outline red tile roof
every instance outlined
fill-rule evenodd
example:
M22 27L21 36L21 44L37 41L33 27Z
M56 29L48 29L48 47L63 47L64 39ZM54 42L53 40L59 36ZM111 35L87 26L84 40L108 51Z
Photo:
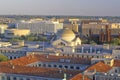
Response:
M87 69L86 70L86 71L90 71L93 70L91 71L96 70L98 72L107 72L113 67L108 66L110 65L104 64L103 62L99 62L91 66Z
M20 65L25 65L36 62L60 62L60 59L69 60L71 61L69 63L76 64L90 64L91 60L86 58L80 58L70 57L62 56L48 55L30 55L28 56L22 57L14 60L6 61L8 62L3 62L4 64L10 62L8 63L12 62L13 64ZM69 62L61 62L63 63L67 63Z
M113 67L120 67L120 60L114 60L114 64Z
M86 60L87 63L87 60L88 59L74 58L69 57L57 56L49 55L48 57L45 55L29 55L31 56L27 56L12 60L4 62L1 62L0 65L0 72L3 73L19 74L30 75L35 76L33 75L37 76L40 75L38 76L46 77L59 78L63 78L64 73L66 73L68 78L71 77L75 76L77 74L81 72L79 71L73 70L69 70L61 69L63 71L60 73L59 72L60 69L50 68L43 68L35 67L25 66L28 64L39 61L44 62L59 62L61 58L62 59L70 59L71 61L71 63L80 64L78 63L83 63L85 62L82 62Z
M17 74L25 75L38 76L43 77L58 78L63 78L64 77L64 73L66 73L68 78L72 76L70 75L74 76L79 73L81 72L79 71L67 70L61 69L61 74L59 70L60 69L50 68L42 68L34 67L24 66L14 65L14 68L12 65L8 64L9 65L4 64L0 64L0 72L2 73Z
M83 75L79 73L79 74L76 75L72 78L69 80L83 80ZM93 80L91 79L86 76L84 76L84 80Z

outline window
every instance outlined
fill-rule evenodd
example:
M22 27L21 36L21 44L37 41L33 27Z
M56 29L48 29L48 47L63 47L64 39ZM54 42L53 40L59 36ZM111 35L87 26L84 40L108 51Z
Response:
M6 77L2 76L2 80L5 80L5 78Z
M54 65L55 69L57 66L58 65Z
M16 57L13 58L16 59Z
M83 58L84 58L83 54L82 57Z
M70 66L70 69L74 69L74 67L72 66Z
M67 66L63 66L67 69L69 67Z
M26 80L30 80L28 77Z
M66 63L67 61L69 64L70 60L71 59L66 59Z
M12 56L10 56L10 59L12 59Z
M46 64L43 64L43 67L46 67Z
M41 67L41 64L39 64L39 67Z
M62 68L62 65L59 65L59 68Z
M23 80L23 78L18 79L21 80Z
M99 58L99 56L96 57Z
M64 59L60 59L60 62L64 62Z
M115 73L117 73L117 70L115 68Z
M78 70L81 68L77 67L75 68Z
M36 67L38 67L37 64Z
M51 65L48 65L48 67L51 67Z
M10 80L10 78L11 77L7 76L7 80Z
M13 79L13 80L17 80L15 76Z

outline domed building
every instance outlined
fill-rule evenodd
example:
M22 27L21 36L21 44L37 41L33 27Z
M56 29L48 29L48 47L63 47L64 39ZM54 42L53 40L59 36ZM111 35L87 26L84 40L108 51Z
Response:
M57 35L56 41L55 39L52 43L53 46L61 47L66 46L74 46L81 45L81 41L79 37L77 37L73 31L67 28L63 29L63 31Z

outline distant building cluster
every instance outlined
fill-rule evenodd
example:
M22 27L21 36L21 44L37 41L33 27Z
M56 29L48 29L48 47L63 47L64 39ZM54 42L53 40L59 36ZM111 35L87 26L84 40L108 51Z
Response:
M21 20L15 21L10 23L8 26L8 24L0 24L0 38L1 36L0 45L0 54L1 54L5 56L10 60L4 62L0 62L0 80L120 80L120 46L118 45L114 45L108 44L112 39L116 38L120 39L120 23L108 22L107 20L101 19L79 19L75 18L65 19L60 19L51 18L53 19L45 20L41 19ZM31 38L35 38L39 39L44 38L40 41L35 41L37 40L30 41L24 40L22 39L26 37ZM94 41L99 42L99 44L91 43L90 42L90 41ZM20 39L16 41L9 41L13 39ZM89 43L83 43L86 39ZM12 24L13 24L14 22L15 26L9 25ZM48 38L47 39L45 42L45 38Z

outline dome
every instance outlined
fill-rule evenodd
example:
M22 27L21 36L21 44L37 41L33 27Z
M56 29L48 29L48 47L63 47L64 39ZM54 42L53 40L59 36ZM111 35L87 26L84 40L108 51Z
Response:
M67 28L65 29L64 29L61 35L61 38L66 41L71 42L74 38L75 40L75 35L73 31Z

